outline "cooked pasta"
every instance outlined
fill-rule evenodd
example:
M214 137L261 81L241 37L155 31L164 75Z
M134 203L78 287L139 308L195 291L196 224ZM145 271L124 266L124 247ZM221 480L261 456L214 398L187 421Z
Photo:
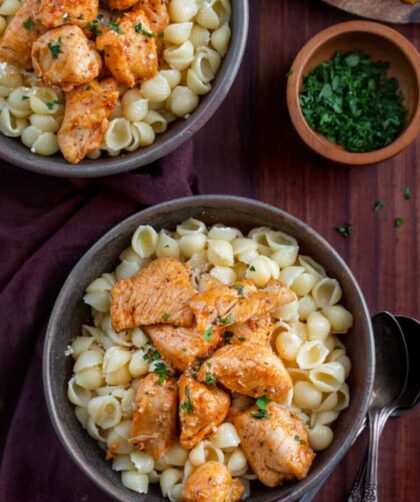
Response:
M171 229L156 229L148 225L140 225L133 234L130 247L124 250L114 273L105 273L87 286L84 301L91 307L93 325L86 324L65 352L74 359L73 373L67 385L68 400L74 405L77 419L91 437L107 450L114 470L120 472L122 485L138 493L148 493L150 483L159 483L162 495L173 501L181 501L186 483L192 474L209 462L222 463L234 479L239 479L244 488L243 498L250 495L250 481L257 478L233 417L248 410L257 402L248 395L232 392L230 417L215 425L194 444L187 448L182 435L157 459L150 452L139 449L132 442L137 403L136 393L150 375L162 375L166 379L178 374L164 348L149 328L138 326L115 331L112 321L111 298L116 281L133 278L148 265L153 265L155 258L177 260L188 267L191 285L201 293L216 286L237 289L239 296L244 294L243 287L236 282L242 280L261 291L280 280L293 296L287 303L272 311L266 341L269 352L281 360L291 381L291 387L277 404L295 414L307 430L309 444L314 451L325 450L333 440L333 424L341 412L349 406L350 396L346 380L351 370L351 361L338 334L347 332L352 326L353 318L350 312L340 304L342 293L339 283L328 277L323 267L309 257L300 255L297 241L283 232L264 227L257 228L244 235L236 228L215 223L209 230L201 220L190 218ZM226 327L223 336L225 347L232 347L235 325ZM127 106L143 99L137 92L128 91L125 100ZM210 8L219 15L225 2L209 2ZM205 383L211 388L215 388L209 362ZM236 343L254 347L255 342L239 335ZM218 316L221 327L235 321L228 316ZM157 324L171 322L171 313L165 312ZM180 410L185 405L180 398Z
M197 107L201 96L209 93L223 58L228 51L231 37L231 0L214 0L203 2L195 0L169 0L167 4L168 24L164 23L155 34L139 27L136 31L146 37L159 38L156 53L147 55L153 58L157 54L159 58L156 70L146 78L138 79L130 89L122 76L114 75L119 82L119 97L109 115L110 122L97 146L86 152L82 157L92 160L98 159L104 153L111 157L119 156L124 151L133 152L152 145L157 135L164 133L170 123L179 118L188 118ZM68 94L60 89L61 81L54 87L47 87L34 70L28 71L3 63L0 67L0 95L5 101L0 103L0 132L10 137L21 138L22 143L34 153L45 156L60 152L71 162L77 162L65 150L64 142L58 141L55 135L61 130ZM4 32L22 4L21 0L3 0L0 4L0 35ZM93 27L103 25L99 17L89 24ZM101 34L100 30L90 29L93 37ZM55 119L46 120L49 114ZM63 89L68 90L63 83Z

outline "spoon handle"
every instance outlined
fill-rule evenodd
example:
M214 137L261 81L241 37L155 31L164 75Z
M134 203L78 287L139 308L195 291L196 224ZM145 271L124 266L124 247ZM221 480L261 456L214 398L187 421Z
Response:
M383 408L380 412L375 411L369 412L369 424L370 432L366 476L363 497L363 502L377 502L378 498L377 491L377 483L378 461L379 445L381 434L387 419L392 412L392 409Z
M348 497L347 502L360 502L362 501L364 485L367 467L367 448L360 463L358 471L354 480L352 486L350 493Z

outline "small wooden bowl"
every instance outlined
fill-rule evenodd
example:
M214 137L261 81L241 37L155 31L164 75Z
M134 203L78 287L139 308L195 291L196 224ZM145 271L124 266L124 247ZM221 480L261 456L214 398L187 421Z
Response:
M321 32L311 39L301 50L292 65L287 87L287 99L290 116L297 131L305 143L320 155L338 163L358 165L377 163L393 157L409 145L420 132L420 55L412 44L403 36L396 31L384 25L366 21L355 21L335 25ZM311 68L331 58L337 50L343 53L355 51L360 51L369 55L375 60L382 60L390 63L389 77L395 76L398 80L405 99L404 104L407 110L406 127L399 137L391 144L383 148L368 153L353 153L348 151L342 146L331 142L311 128L307 123L300 106L299 97L304 75L310 72Z

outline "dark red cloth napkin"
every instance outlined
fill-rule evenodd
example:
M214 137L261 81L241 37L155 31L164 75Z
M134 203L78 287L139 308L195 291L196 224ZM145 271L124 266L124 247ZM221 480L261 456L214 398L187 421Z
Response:
M111 500L82 474L63 449L56 436L49 418L43 394L42 381L42 347L46 325L56 297L66 277L81 255L102 235L121 220L148 205L183 196L191 195L196 189L192 157L192 144L188 143L172 154L144 170L106 178L90 180L70 180L50 178L28 173L13 167L0 167L0 425L1 429L0 501L9 502L79 501L84 502Z

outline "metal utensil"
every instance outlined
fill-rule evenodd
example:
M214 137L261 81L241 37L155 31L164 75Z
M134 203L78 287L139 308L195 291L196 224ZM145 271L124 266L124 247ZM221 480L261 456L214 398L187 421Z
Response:
M407 347L402 331L395 318L388 311L376 315L372 320L374 329L376 361L376 372L371 400L368 412L369 424L369 440L366 478L363 493L363 499L370 502L377 502L377 476L379 441L384 425L391 414L398 406L398 400L403 393L407 384L409 367Z

